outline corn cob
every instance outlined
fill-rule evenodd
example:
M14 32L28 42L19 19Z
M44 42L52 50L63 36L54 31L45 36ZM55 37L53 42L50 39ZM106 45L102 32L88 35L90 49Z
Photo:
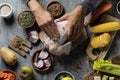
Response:
M90 29L91 32L96 33L108 32L118 30L120 29L120 22L110 22L101 24L95 26Z

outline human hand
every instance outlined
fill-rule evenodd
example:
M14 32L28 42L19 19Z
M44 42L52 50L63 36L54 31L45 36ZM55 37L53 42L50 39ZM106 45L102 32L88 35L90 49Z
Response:
M69 40L71 40L73 44L78 38L79 38L82 32L84 25L84 23L85 11L82 6L79 6L75 8L72 12L68 13L67 13L62 17L56 20L56 21L60 21L67 20L68 22L68 24L65 28L69 37Z
M60 35L57 28L55 22L54 24L54 20L49 12L43 9L42 6L37 2L39 1L31 0L32 1L28 3L30 4L28 4L35 17L36 21L38 25L51 39L56 40L58 39Z
M39 27L51 38L54 40L57 40L59 37L59 33L55 23L54 22L53 18L51 17L50 13L49 13L45 10L41 12L39 9L35 14L35 17Z

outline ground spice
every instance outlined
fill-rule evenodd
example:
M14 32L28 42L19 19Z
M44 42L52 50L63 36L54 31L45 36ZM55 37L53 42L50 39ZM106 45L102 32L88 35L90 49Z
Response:
M19 25L23 27L23 28L27 28L32 26L35 22L35 18L33 14L31 13L33 12L27 11L23 11L23 12L19 14L18 19L18 21Z
M47 9L51 14L54 18L60 17L63 12L63 5L62 7L61 3L57 2L52 2L48 5Z

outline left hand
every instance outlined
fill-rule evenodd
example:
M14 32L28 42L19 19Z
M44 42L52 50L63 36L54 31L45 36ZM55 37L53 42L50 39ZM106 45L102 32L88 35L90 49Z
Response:
M63 16L55 21L59 21L57 22L65 20L69 21L68 22L68 24L65 28L67 32L68 36L68 39L72 41L73 44L80 36L82 32L84 25L84 23L85 11L82 6L77 6L72 12L68 13L67 13Z

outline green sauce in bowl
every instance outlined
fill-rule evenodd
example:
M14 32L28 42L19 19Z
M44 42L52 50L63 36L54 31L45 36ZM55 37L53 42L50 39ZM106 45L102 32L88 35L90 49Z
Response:
M31 11L24 11L20 13L18 17L18 22L21 27L26 28L32 27L35 22L35 18Z

